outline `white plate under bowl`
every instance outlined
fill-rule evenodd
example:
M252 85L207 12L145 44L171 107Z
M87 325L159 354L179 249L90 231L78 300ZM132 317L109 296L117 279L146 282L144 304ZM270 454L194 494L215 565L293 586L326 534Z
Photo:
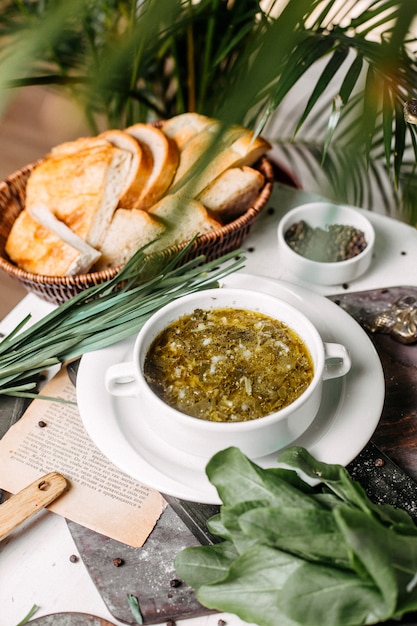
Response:
M371 341L357 322L333 302L302 287L281 281L243 274L234 274L223 281L225 287L248 288L272 294L301 309L317 327L324 341L336 341L344 344L350 352L352 369L344 378L325 381L321 406L315 420L305 433L292 444L303 446L321 461L346 465L353 460L370 439L379 421L385 396L385 383L380 359ZM103 454L125 473L147 486L166 494L186 500L212 504L220 504L217 492L206 476L204 461L198 457L174 449L156 436L141 419L140 410L135 399L110 396L104 385L104 373L111 364L129 359L136 338L132 337L103 350L88 353L82 357L77 376L77 399L81 417L88 434ZM275 453L255 460L261 467L277 467L277 454Z

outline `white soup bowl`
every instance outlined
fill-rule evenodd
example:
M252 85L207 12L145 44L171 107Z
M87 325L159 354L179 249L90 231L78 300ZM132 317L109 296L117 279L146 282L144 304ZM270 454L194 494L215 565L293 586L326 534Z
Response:
M227 288L215 288L181 297L160 309L144 324L135 341L132 360L112 365L106 372L105 383L107 391L112 395L135 397L138 404L138 420L146 420L148 426L164 441L175 448L208 460L217 452L230 446L236 446L250 458L258 458L277 451L289 444L302 434L314 420L320 405L324 380L345 375L349 371L351 364L346 348L339 343L325 343L310 320L296 308L273 296L250 290ZM205 310L235 308L258 312L279 320L292 329L301 339L309 351L314 368L313 380L301 395L289 405L276 412L254 420L230 422L216 422L198 418L185 414L166 404L149 386L144 375L144 362L153 340L169 325L184 316L193 313L197 308Z

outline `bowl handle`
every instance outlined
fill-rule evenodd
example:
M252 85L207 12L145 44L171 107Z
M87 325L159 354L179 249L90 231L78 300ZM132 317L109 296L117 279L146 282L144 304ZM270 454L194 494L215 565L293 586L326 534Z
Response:
M134 397L138 395L138 386L135 375L135 368L133 362L124 362L111 365L107 370L105 376L105 387L110 394L115 396Z
M325 365L323 373L323 380L335 378L343 376L348 373L351 368L351 359L345 346L341 344L337 343L324 342L325 360Z

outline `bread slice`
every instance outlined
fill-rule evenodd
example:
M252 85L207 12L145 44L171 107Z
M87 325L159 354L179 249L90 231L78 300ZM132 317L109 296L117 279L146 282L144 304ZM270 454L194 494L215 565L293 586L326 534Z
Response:
M147 183L148 179L151 174L153 166L153 160L152 155L149 150L142 148L141 144L131 135L126 132L119 130L108 130L101 133L98 138L104 139L120 149L130 152L132 156L131 167L130 171L125 183L125 187L119 199L119 206L127 209L133 208Z
M47 156L48 157L54 157L74 154L83 150L89 150L99 148L106 145L106 140L97 136L88 136L86 137L81 137L74 140L61 143L53 147Z
M160 199L164 195L171 183L175 174L178 164L179 158L179 154L177 146L174 141L167 136L159 129L150 124L138 123L126 128L126 132L138 140L143 149L148 149L152 155L153 159L153 169L138 199L135 204L135 208L140 209L147 209Z
M208 127L188 142L180 155L180 162L172 185L169 192L175 194L179 192L190 197L196 197L224 171L232 167L239 167L245 165L251 165L270 149L271 145L261 137L255 137L253 132L241 126L232 126L219 134L220 126L215 124Z
M234 127L222 130L222 126L218 120L212 120L204 129L194 135L184 146L180 153L179 162L170 192L176 192L178 188L194 174L193 169L200 164L204 157L210 153L210 160L215 155L220 153L244 133L249 132L241 127Z
M25 207L30 214L33 206L43 204L60 220L95 249L104 237L127 181L130 174L132 156L130 152L115 147L101 138L97 144L77 151L71 151L59 149L34 168L27 181Z
M160 247L167 247L188 241L196 235L201 235L213 231L221 226L219 222L210 216L202 203L197 200L189 198L183 198L179 196L167 195L154 205L148 211L151 216L161 220L166 229L158 245Z
M58 221L46 208L40 208L39 210L54 229L42 224L25 210L21 211L14 223L7 240L5 250L11 260L23 270L36 274L50 276L60 276L80 274L88 272L94 263L98 260L100 253L90 247L63 224ZM56 230L65 235L65 239L57 234Z
M124 264L131 258L138 249L158 238L165 232L165 226L158 219L154 218L146 211L134 209L126 209L120 208L116 210L106 235L100 247L101 256L94 269L99 270ZM151 252L158 248L158 241L147 247L147 252Z
M177 115L162 122L160 128L166 135L175 141L180 151L185 147L186 143L205 128L215 122L212 118L192 112L188 112L186 113Z
M220 221L224 224L232 221L242 215L256 200L264 184L264 177L262 173L255 169L248 166L234 167L225 171L218 177L207 187L203 191L198 198L207 209Z

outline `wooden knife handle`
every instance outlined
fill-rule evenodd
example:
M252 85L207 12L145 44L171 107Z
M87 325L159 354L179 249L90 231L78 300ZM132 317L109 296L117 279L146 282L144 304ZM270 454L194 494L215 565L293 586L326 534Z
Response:
M42 508L47 506L65 491L68 485L67 480L61 475L55 472L51 472L38 479L10 498L0 505L0 541L4 538L20 524Z

